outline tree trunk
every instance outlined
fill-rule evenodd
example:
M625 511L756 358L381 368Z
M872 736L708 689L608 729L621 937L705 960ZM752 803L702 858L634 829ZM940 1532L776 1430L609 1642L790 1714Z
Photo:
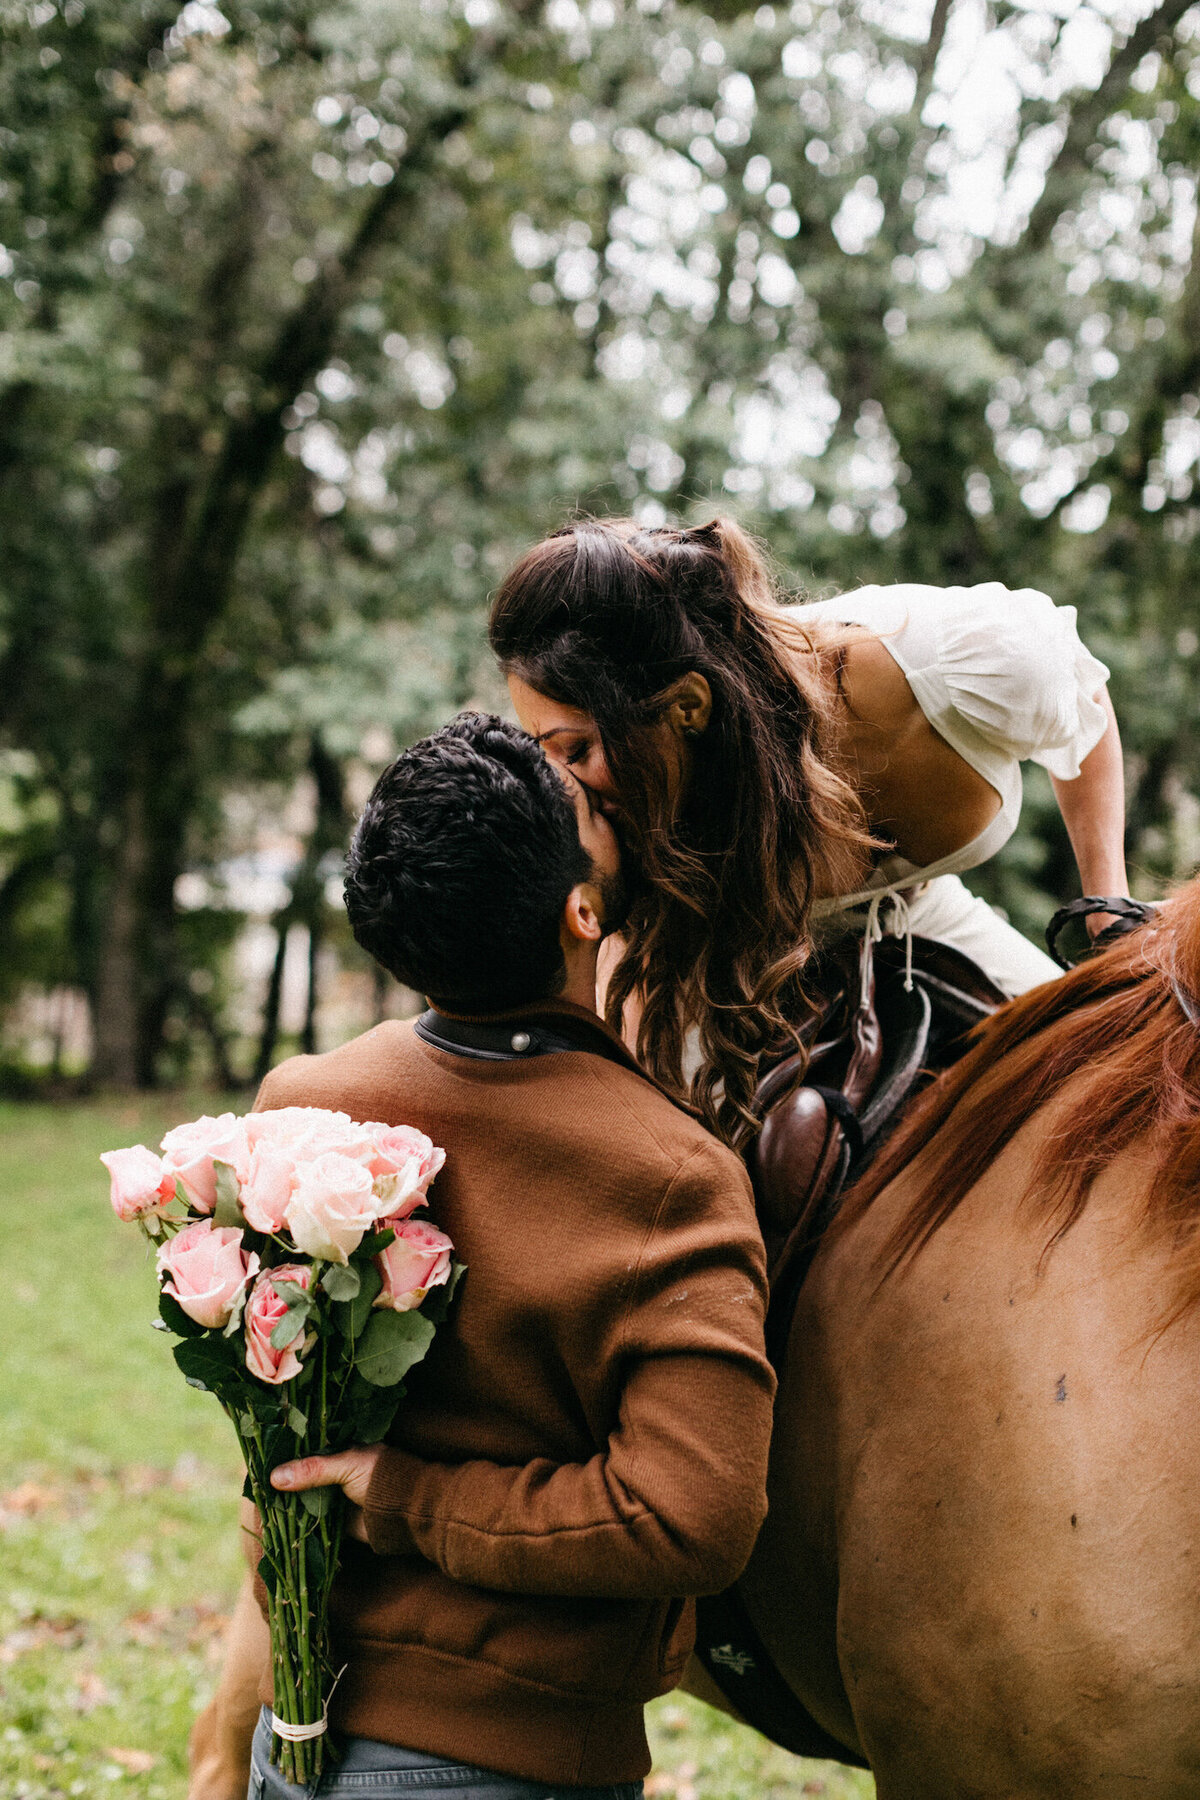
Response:
M321 898L319 895L309 922L308 967L308 977L306 1011L300 1046L302 1054L311 1055L316 1054L316 1017L319 1000L319 961L322 935L320 914Z
M271 1069L278 1037L283 976L291 918L290 908L285 908L273 921L277 934L277 946L264 1002L258 1051L253 1074L254 1084L259 1087Z
M122 835L114 860L113 873L99 935L96 974L91 997L94 1052L92 1074L98 1085L132 1089L138 1081L141 980L139 937L141 922L141 889L145 864L144 816L138 793L133 793L126 806Z

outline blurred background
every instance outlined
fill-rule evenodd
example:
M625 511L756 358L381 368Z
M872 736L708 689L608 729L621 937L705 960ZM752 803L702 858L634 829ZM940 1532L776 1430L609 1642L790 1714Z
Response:
M1134 886L1153 894L1198 860L1200 265L1195 257L1200 126L1200 9L1175 0L802 0L780 7L650 0L229 0L0 0L0 1081L17 1095L83 1078L117 1089L202 1081L240 1089L286 1052L334 1043L412 1001L378 983L348 938L340 908L340 855L357 806L394 751L465 704L499 702L482 635L488 590L523 547L577 509L696 520L726 509L765 537L790 584L818 595L896 578L1034 585L1079 608L1084 637L1108 663L1129 753ZM1073 885L1072 861L1044 781L1034 772L1023 830L979 884L1033 935Z
M1033 585L1078 608L1086 642L1108 662L1127 747L1134 891L1152 897L1200 860L1200 235L1200 5L1168 0L811 0L755 8L715 0L0 0L0 1305L0 1790L21 1800L109 1794L184 1800L187 1728L210 1691L239 1567L233 1434L210 1399L184 1387L151 1321L154 1282L135 1235L112 1219L97 1153L248 1099L258 1075L294 1049L327 1047L416 1000L378 981L348 938L340 903L341 854L357 807L396 750L464 705L501 703L484 644L485 600L511 559L577 509L694 521L729 510L767 541L788 584L816 595L897 579ZM870 1795L870 1778L792 1758L675 1696L652 1708L658 1800ZM1033 937L1076 879L1047 783L1032 770L1022 830L977 884Z

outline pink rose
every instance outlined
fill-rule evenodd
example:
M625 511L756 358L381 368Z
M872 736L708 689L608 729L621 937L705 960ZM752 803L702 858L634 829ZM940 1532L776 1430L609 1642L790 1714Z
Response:
M339 1152L327 1152L298 1166L293 1193L286 1211L286 1224L298 1249L312 1257L344 1264L379 1215L380 1205L373 1191L371 1174L364 1165Z
M170 1278L162 1285L188 1315L203 1327L214 1328L228 1324L240 1292L259 1270L259 1255L243 1251L243 1231L233 1228L216 1228L207 1218L187 1226L158 1251L157 1272Z
M251 1150L246 1178L241 1187L239 1197L245 1218L254 1229L266 1233L278 1233L283 1230L287 1208L292 1196L296 1177L296 1162L285 1148L268 1137L261 1137Z
M111 1179L111 1204L118 1218L126 1222L149 1215L158 1216L175 1196L175 1172L165 1168L160 1158L143 1145L102 1153L100 1159L109 1171Z
M384 1282L381 1291L373 1305L401 1312L411 1310L420 1305L430 1288L444 1284L449 1276L453 1246L450 1238L426 1222L410 1219L395 1226L395 1240L374 1259Z
M445 1163L445 1151L435 1146L425 1134L410 1126L369 1123L363 1129L372 1135L374 1152L369 1166L376 1179L376 1192L382 1201L384 1209L382 1214L389 1222L406 1218L419 1206L426 1205L428 1188Z
M217 1118L206 1116L175 1128L166 1134L161 1145L164 1164L181 1180L194 1206L200 1211L211 1212L217 1203L215 1160L232 1164L240 1182L247 1172L249 1149L243 1122L230 1111Z
M373 1151L373 1141L367 1130L352 1120L348 1114L317 1108L290 1107L249 1114L245 1121L246 1134L251 1147L266 1142L290 1156L294 1162L299 1163L329 1152L335 1152L367 1164Z
M244 1312L246 1364L251 1374L268 1383L279 1384L291 1380L301 1372L301 1362L297 1350L303 1334L284 1350L277 1349L270 1342L271 1334L289 1308L276 1291L274 1283L287 1281L307 1289L311 1278L310 1265L285 1264L260 1273L247 1300Z

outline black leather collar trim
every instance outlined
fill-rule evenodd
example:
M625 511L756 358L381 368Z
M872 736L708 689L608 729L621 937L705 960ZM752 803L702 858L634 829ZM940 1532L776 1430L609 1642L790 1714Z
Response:
M544 1020L519 1018L498 1022L450 1018L432 1008L415 1020L414 1031L423 1041L441 1050L476 1060L497 1061L519 1061L542 1055L581 1051L616 1059L601 1030L593 1030L582 1021L577 1025L570 1018L555 1017L552 1025Z

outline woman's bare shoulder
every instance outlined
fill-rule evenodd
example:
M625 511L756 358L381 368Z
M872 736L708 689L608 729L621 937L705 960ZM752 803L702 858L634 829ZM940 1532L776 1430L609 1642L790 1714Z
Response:
M881 640L865 631L846 644L844 671L845 706L842 729L842 753L866 806L871 827L909 861L924 866L958 850L987 826L1001 801L998 792L935 731L917 702L906 677Z
M903 731L920 711L905 674L878 636L864 626L846 634L843 655L843 689L848 711L862 725L891 736Z

